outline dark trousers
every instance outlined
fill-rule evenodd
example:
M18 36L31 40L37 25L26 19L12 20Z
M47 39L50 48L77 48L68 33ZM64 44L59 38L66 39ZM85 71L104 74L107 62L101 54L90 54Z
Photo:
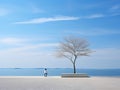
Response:
M47 77L47 73L44 73L44 76Z

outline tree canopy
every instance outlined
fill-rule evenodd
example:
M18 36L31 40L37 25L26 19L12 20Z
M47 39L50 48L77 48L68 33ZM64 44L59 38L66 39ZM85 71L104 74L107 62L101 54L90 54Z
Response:
M84 39L78 37L68 36L70 37L65 37L61 43L60 41L57 51L57 56L60 57L64 57L68 59L72 62L74 70L74 73L76 73L76 61L78 57L83 56L88 56L91 51L88 47L89 46L88 42Z

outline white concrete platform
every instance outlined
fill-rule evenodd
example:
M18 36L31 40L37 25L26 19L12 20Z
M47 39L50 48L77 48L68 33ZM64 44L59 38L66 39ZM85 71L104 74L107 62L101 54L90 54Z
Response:
M62 78L57 76L53 77L47 77L31 76L14 76L16 77L12 76L6 77L7 76L3 76L1 77L0 78L0 90L120 90L120 77L98 77L82 78Z

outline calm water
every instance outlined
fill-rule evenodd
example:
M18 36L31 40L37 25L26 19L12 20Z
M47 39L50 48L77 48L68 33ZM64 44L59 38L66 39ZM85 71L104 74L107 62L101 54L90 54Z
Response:
M43 76L43 70L45 69L41 68L0 68L0 76ZM77 73L86 73L91 76L120 76L120 69L77 69ZM62 72L63 73L72 73L73 71L73 69L69 68L48 68L48 76L60 76Z

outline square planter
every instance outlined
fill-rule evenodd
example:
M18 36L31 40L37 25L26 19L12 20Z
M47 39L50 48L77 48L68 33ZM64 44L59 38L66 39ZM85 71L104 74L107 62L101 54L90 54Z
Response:
M71 73L64 73L60 75L62 76L60 77L65 78L82 78L89 77L88 74L82 73L75 73L77 74Z

